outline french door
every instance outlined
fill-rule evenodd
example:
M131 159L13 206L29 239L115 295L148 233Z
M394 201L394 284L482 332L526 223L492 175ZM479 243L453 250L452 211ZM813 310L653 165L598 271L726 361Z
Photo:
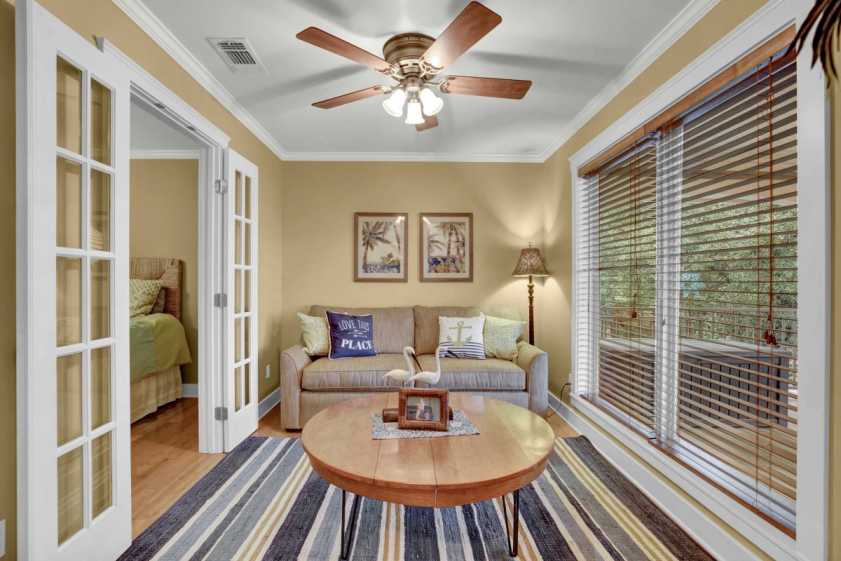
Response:
M131 541L128 286L128 218L129 78L122 67L31 0L17 2L18 63L18 223L18 379L21 401L19 424L25 428L18 482L21 509L20 560L114 560Z
M229 451L257 429L258 417L257 305L258 183L258 170L256 166L230 148L227 152L228 186L227 192L228 260L227 284L229 288L227 301L228 339L224 386L224 396L227 421L225 425L225 450Z

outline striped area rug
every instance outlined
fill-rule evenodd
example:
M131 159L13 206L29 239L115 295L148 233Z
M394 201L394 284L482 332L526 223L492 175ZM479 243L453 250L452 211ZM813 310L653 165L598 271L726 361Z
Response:
M338 560L341 493L313 472L298 439L251 437L229 454L166 513L136 539L121 560ZM709 555L600 455L585 437L558 439L545 474L520 492L520 560L531 561L713 561ZM437 509L407 507L364 499L361 503L351 559L358 561L492 561L509 559L500 499L457 508Z

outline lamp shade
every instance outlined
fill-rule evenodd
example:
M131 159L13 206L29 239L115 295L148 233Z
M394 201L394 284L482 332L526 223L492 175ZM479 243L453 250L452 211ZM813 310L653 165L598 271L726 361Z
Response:
M549 274L545 267L544 261L539 249L532 247L522 249L519 258L512 275L517 277L534 276L548 276Z

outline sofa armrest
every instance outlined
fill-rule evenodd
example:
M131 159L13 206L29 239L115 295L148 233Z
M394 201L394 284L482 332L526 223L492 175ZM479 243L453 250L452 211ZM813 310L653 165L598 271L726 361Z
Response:
M280 375L281 399L281 420L283 428L297 430L302 428L300 420L300 400L302 376L304 368L312 362L302 346L296 345L281 352L280 363L281 370Z
M518 353L515 363L526 372L526 384L529 397L529 409L541 416L545 415L548 409L548 353L535 346L522 341L518 345Z

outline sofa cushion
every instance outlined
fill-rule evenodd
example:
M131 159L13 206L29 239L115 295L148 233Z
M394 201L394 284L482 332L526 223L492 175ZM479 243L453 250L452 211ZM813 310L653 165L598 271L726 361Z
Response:
M511 361L499 359L465 359L441 358L441 377L435 387L453 390L516 390L521 391L526 389L526 376L525 371ZM424 371L435 371L436 367L434 355L424 355L417 357Z
M374 323L374 347L378 353L402 353L404 347L414 345L414 314L412 308L408 307L354 308L313 305L310 309L310 316L326 317L327 309L336 312L355 315L372 314Z
M436 307L414 306L414 347L418 355L425 354L433 354L439 343L439 316L456 317L474 317L480 314L479 309L474 307Z
M351 389L366 390L393 390L401 386L397 381L383 379L384 374L393 369L406 369L407 365L402 354L380 354L375 356L359 357L338 359L320 358L306 366L303 370L301 386L304 390L315 391L347 390Z

